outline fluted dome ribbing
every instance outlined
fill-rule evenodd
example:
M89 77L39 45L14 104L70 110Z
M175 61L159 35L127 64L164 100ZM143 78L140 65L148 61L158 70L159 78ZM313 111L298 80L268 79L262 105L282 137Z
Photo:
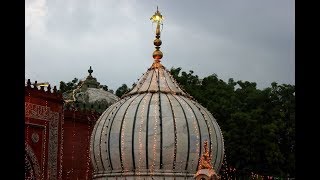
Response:
M208 140L209 150L212 156L212 163L216 171L218 172L222 164L224 153L224 144L222 134L217 122L208 110L195 101L186 93L180 88L169 72L159 63L157 66L152 66L139 80L134 88L121 99L109 107L101 116L98 120L93 130L91 138L91 158L94 169L94 179L114 179L122 177L130 178L134 178L138 176L144 179L173 178L180 179L192 179L198 168L198 163L202 153L204 140Z

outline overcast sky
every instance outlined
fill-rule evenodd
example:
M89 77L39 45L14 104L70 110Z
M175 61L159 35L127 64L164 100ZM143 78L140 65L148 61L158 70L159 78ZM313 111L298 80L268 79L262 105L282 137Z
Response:
M115 90L124 83L130 87L151 65L153 61L152 54L154 50L153 40L155 35L150 18L156 10L157 4L164 17L164 24L161 36L162 44L161 49L164 55L161 63L168 69L175 67L180 67L185 71L193 70L195 74L201 78L215 73L220 78L226 81L230 78L247 81L256 82L259 89L267 87L274 81L280 84L295 84L295 5L293 0L167 0L26 0L25 33L25 78L40 82L46 81L53 85L59 86L60 81L68 82L75 77L82 79L88 75L87 69L92 66L93 74L101 84L108 85L110 89Z

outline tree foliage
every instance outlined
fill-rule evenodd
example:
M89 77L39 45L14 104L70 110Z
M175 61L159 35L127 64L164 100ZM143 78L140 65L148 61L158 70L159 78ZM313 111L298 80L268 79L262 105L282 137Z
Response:
M99 87L106 91L110 91L109 90L107 85L100 85Z
M273 81L270 87L261 90L256 88L256 83L245 81L235 81L231 78L226 82L218 78L217 74L213 74L201 79L192 71L186 72L178 68L171 68L171 73L183 89L196 99L196 100L210 111L217 120L223 132L225 143L225 151L228 163L239 171L246 172L254 172L267 175L282 176L295 176L295 86L286 84L279 85Z
M78 81L77 77L76 79L75 77L73 80L66 83L64 81L60 81L60 86L59 88L61 93L62 93L75 89L77 85Z
M123 85L119 87L116 91L116 95L119 97L120 97L129 91L130 91L130 87L129 89L128 86L125 84L121 84Z
M61 81L60 82L60 86L59 88L61 93L67 92L77 88L77 87L79 84L79 80L78 78L74 78L74 79L66 83L67 82ZM102 89L111 93L113 93L113 90L112 89L108 89L108 86L106 85L99 85L99 88L103 88Z

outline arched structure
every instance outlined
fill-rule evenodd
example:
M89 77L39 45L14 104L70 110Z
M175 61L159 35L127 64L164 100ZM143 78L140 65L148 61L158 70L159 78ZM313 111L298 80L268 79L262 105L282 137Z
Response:
M32 180L34 180L41 179L40 168L38 161L35 154L30 146L26 143L25 144L25 179Z

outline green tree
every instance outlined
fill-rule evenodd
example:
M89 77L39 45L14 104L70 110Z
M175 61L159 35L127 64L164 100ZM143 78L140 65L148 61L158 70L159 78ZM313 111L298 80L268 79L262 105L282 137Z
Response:
M128 86L125 84L121 84L123 85L119 87L116 91L116 95L119 97L120 97L126 93L130 91L130 87L129 89Z
M75 78L73 80L66 83L64 81L60 81L60 86L59 88L61 93L62 93L75 89L77 85L78 80L79 79Z
M180 68L171 68L170 72L184 90L194 97L197 101L208 109L218 121L224 135L226 156L229 165L233 166L240 172L245 173L254 172L266 175L286 176L288 174L294 177L295 167L295 122L295 87L291 85L272 83L270 87L261 90L256 88L256 82L240 81L235 82L231 77L227 83L222 80L215 74L210 75L201 79L190 70L188 73L184 71Z
M100 85L100 89L101 88L106 91L110 91L109 90L107 85Z
M60 86L59 88L61 93L67 92L77 88L77 87L79 84L80 83L78 78L74 78L74 79L66 83L67 82L61 81L60 82ZM109 90L107 85L100 85L99 88L101 88L105 90L106 91L113 93L113 90L109 89L111 90Z

